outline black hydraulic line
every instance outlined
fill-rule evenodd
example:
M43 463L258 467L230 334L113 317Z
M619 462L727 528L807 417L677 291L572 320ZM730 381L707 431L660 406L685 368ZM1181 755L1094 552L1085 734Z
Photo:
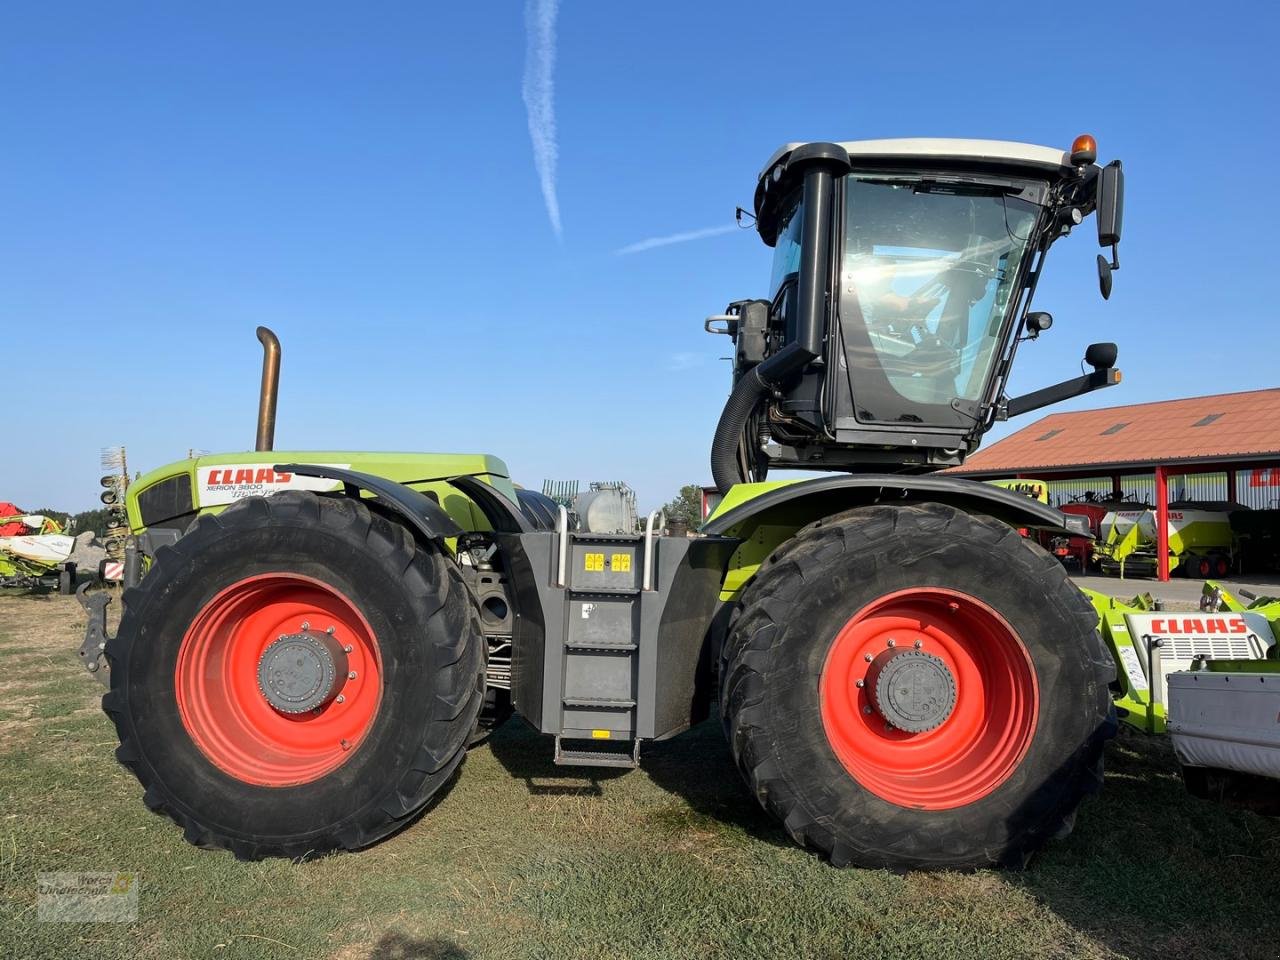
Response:
M739 466L738 451L745 422L757 405L761 397L771 389L769 384L760 374L760 369L758 365L743 375L735 386L723 410L713 437L711 452L711 463L713 480L721 493L726 494L733 485L744 480Z

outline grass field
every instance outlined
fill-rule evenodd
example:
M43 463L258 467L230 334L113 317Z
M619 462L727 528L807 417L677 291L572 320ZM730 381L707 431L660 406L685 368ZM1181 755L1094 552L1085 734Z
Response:
M98 707L100 690L75 658L83 619L69 598L0 595L0 958L370 958L408 960L503 957L590 958L929 957L974 959L1007 957L1275 958L1280 948L1274 893L1280 870L1280 822L1186 797L1164 742L1125 735L1110 748L1106 790L1082 809L1073 836L1054 844L1023 873L915 874L832 870L793 846L744 792L715 723L646 750L641 771L592 777L552 766L551 745L515 720L468 757L457 785L426 818L372 850L299 864L278 861L250 864L187 846L174 825L144 809L137 782L113 761L114 734ZM140 919L126 924L48 923L36 919L36 873L68 870L137 872Z

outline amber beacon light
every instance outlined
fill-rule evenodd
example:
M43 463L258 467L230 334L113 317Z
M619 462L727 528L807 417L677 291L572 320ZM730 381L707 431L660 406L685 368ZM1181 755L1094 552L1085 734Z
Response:
M1073 164L1079 166L1092 163L1096 160L1097 152L1095 137L1088 134L1081 134L1075 138L1072 144L1070 157Z

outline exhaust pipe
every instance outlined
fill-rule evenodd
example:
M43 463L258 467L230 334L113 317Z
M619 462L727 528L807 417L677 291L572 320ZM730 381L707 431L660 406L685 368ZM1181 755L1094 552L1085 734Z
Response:
M257 423L256 451L273 451L281 356L281 347L278 337L268 328L259 325L256 330L257 338L263 346L264 353Z

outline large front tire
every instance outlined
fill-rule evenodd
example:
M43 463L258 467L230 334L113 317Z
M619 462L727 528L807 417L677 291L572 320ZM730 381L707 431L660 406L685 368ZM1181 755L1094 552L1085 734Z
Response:
M904 869L1020 865L1045 842L1068 832L1080 800L1101 785L1103 745L1116 729L1108 688L1115 667L1101 643L1091 607L1052 557L1001 523L937 504L856 509L808 527L771 557L745 591L742 610L721 653L721 711L735 760L752 791L795 839L835 864Z
M418 544L406 530L355 501L291 492L237 503L218 516L203 516L174 546L161 549L139 587L127 593L119 635L106 646L113 686L102 702L121 739L116 757L143 783L147 806L181 824L189 843L231 849L239 858L288 857L366 846L403 826L448 784L461 761L484 694L484 656L478 615L456 567L440 548Z

